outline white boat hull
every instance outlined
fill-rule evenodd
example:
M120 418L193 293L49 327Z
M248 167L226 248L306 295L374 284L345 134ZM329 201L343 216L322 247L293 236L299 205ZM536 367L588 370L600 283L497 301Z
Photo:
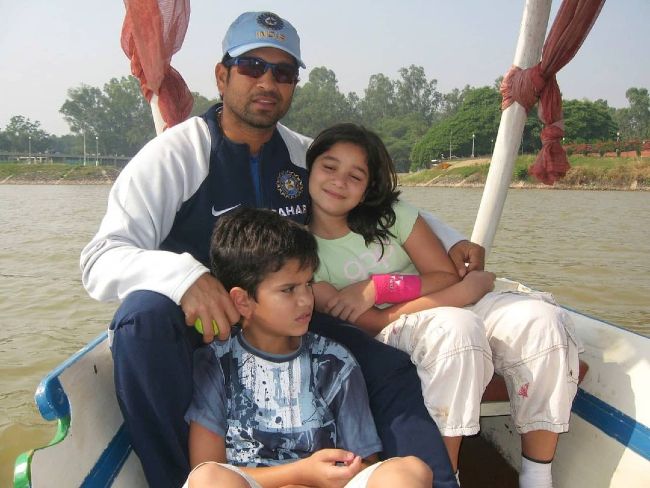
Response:
M646 488L650 485L650 393L647 387L650 376L650 339L610 324L569 310L585 349L580 358L589 364L589 371L580 386L574 404L569 433L561 435L553 470L555 488L583 487ZM47 376L37 390L36 401L44 418L58 421L63 439L46 448L40 448L21 456L16 464L16 487L103 487L107 486L137 488L146 484L140 463L132 450L114 394L113 365L105 333ZM482 433L515 469L519 469L520 441L507 413L508 403L483 404L481 424Z

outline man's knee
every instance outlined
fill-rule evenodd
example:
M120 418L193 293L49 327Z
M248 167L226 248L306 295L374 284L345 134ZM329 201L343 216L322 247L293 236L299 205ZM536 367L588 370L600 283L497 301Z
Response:
M186 335L186 328L184 316L181 308L170 299L158 293L144 290L130 293L118 308L109 329L117 335L124 335L147 341L177 341Z

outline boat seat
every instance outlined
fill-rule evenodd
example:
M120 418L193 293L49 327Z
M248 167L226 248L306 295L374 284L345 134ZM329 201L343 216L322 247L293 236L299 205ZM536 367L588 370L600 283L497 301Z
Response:
M505 382L502 376L495 373L492 379L486 388L482 398L481 412L481 416L487 416L508 415L510 412L509 397ZM582 381L589 368L585 361L580 360L579 365L579 383Z

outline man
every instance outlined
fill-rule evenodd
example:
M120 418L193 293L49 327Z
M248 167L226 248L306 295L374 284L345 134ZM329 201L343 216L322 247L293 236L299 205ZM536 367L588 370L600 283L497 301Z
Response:
M192 398L192 353L201 338L191 327L199 317L204 325L204 343L214 339L213 321L218 327L218 338L225 339L239 316L223 286L209 274L208 248L215 221L229 210L240 206L267 207L302 223L308 205L305 153L311 140L277 124L290 106L302 63L298 35L289 22L271 13L249 12L240 16L229 29L223 42L224 58L216 67L217 86L224 104L168 130L145 146L124 169L110 192L107 212L97 234L81 253L84 286L95 299L123 299L110 326L117 397L136 451L142 462L150 486L181 486L189 471L187 451L188 428L182 418ZM380 344L357 330L324 316L314 318L311 329L340 341L352 351L364 371L376 424L387 456L417 455L434 470L437 486L457 486L441 438L421 399L419 379L406 354Z
M238 206L265 207L302 223L307 207L305 153L310 140L277 123L289 109L302 62L298 36L291 24L270 12L249 12L240 16L230 27L223 41L224 58L216 67L217 86L224 104L170 129L146 145L121 173L109 196L107 211L97 234L81 253L84 286L95 299L123 299L110 326L117 396L136 451L152 487L181 486L189 470L187 451L188 428L182 418L192 398L192 352L202 339L191 327L199 317L204 325L203 342L226 338L239 316L222 285L209 274L208 252L210 235L219 216ZM508 294L479 302L473 310L484 319L497 370L504 375L510 391L517 428L523 435L523 454L534 461L535 477L548 477L558 433L566 430L578 369L565 321L551 304ZM377 342L353 328L322 315L313 319L310 329L341 342L353 352L364 373L374 417L386 457L416 455L433 469L437 487L457 486L441 438L421 400L419 379L407 355ZM483 268L484 250L435 220L431 223L460 272ZM516 338L516 349L505 346L504 338ZM562 400L547 408L551 397Z

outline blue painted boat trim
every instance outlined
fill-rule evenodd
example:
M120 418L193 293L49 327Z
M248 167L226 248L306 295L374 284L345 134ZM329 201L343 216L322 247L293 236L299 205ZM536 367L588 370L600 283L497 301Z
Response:
M58 378L63 371L72 365L91 350L107 339L107 332L104 332L64 362L49 373L40 383L35 394L35 401L38 407L42 417L46 420L57 420L70 414L70 408L68 398Z
M605 433L618 441L647 460L650 460L650 428L638 422L624 413L580 388L579 388L573 404L573 412Z
M122 425L99 458L97 462L80 486L80 488L89 488L110 487L122 468L132 450L129 436L124 425Z

